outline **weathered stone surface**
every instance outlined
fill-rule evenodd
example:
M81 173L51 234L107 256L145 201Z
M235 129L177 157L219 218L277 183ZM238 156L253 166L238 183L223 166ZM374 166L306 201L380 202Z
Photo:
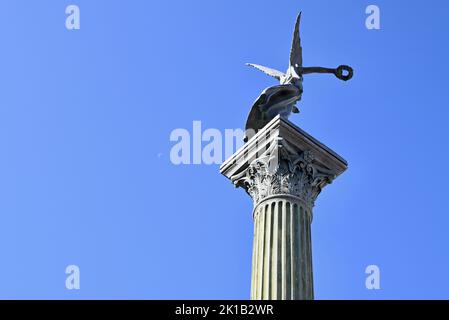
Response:
M311 225L315 201L324 187L347 169L347 162L327 147L284 118L277 116L222 165L220 172L233 182L235 186L243 188L252 198L254 203L254 240L251 299L313 299L313 282L311 236Z

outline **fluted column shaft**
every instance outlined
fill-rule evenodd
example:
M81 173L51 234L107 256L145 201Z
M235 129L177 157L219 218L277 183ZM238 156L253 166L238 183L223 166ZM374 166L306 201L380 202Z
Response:
M254 233L251 299L258 300L313 300L313 283L311 237L311 210L301 201L295 197L280 195L263 200L254 210Z
M295 299L314 299L313 282L311 238L312 209L321 191L347 169L348 163L332 150L281 116L277 116L253 137L221 166L220 171L237 187L244 189L252 199L254 206L253 214L254 222L254 235L252 273L251 298L260 300Z

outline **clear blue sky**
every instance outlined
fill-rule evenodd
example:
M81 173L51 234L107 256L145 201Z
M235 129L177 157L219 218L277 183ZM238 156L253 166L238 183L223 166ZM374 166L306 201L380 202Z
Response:
M316 1L252 1L42 0L0 0L0 262L0 298L30 298L245 299L249 297L252 242L251 200L243 190L236 190L219 172L219 165L173 165L170 161L170 133L177 128L191 129L193 120L201 120L204 128L238 128L244 125L248 110L260 91L276 81L244 66L247 61L286 69L295 15L303 10L302 32L305 64L331 66L350 63L356 71L354 79L346 84L330 76L315 75L305 78L301 114L292 116L292 121L347 159L350 169L323 192L316 204L313 229L315 295L317 299L449 298L449 169L449 91L446 84L449 73L449 5L447 1ZM65 7L73 3L81 8L81 30L69 31L65 28ZM381 291L370 291L365 288L365 268L374 263L381 269ZM365 9L371 3L381 7L381 31L365 29ZM81 291L65 289L66 265L77 264L81 271Z

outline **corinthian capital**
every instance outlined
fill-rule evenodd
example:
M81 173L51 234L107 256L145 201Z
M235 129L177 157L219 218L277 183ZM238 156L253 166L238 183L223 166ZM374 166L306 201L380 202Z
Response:
M317 197L325 186L331 183L336 176L332 171L318 164L312 151L308 150L297 152L294 147L283 139L278 137L266 153L260 157L252 161L244 171L231 177L231 181L238 187L243 187L252 198L255 206L268 197L279 195L286 195L298 198L308 207L312 208Z
M347 168L347 163L335 153L287 120L277 117L255 136L238 152L225 162L221 168L221 172L231 180L235 186L243 188L252 197L255 207L266 199L282 195L293 197L302 202L309 208L313 207L316 199L324 187L330 183Z

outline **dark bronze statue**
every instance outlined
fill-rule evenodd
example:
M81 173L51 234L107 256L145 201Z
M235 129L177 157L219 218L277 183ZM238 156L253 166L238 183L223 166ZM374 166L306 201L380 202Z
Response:
M314 73L326 73L333 74L338 78L344 81L350 80L353 75L353 69L347 65L342 65L335 69L319 67L303 67L301 42L300 35L300 26L301 12L297 18L293 37L293 41L291 50L289 68L285 74L277 70L254 64L247 64L253 67L280 81L280 85L270 87L264 90L252 106L246 125L246 132L245 143L277 115L287 118L293 113L299 113L296 103L301 100L303 89L302 83L303 79L303 75Z

